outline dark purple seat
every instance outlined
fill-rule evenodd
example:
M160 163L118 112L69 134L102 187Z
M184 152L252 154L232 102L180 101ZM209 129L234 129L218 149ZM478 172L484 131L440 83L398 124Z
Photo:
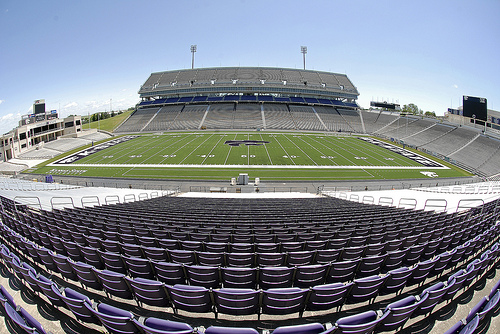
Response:
M10 320L11 320L20 328L27 333L32 333L47 334L42 325L35 319L24 309L22 307L18 307L18 311L15 310L13 306L8 303L5 306L5 311Z
M472 320L465 325L460 331L459 334L471 334L476 333L476 330L479 324L479 316L475 316Z
M144 253L146 258L152 261L164 262L168 260L167 254L164 248L153 247L149 247L143 246L142 249Z
M294 271L296 269L289 267L265 267L259 269L259 285L261 289L280 288L292 287L292 282Z
M255 252L262 253L276 253L279 251L280 245L281 244L275 243L255 243Z
M314 286L310 288L311 292L307 301L306 305L306 309L314 311L317 310L327 310L332 308L337 307L337 311L340 311L345 302L348 294L354 283L351 282L346 284L342 283L334 283Z
M404 262L407 265L412 265L418 262L423 253L424 250L426 246L426 244L417 244L410 247L409 248L408 252L406 255Z
M382 315L380 310L379 313L374 311L368 311L341 318L336 321L334 326L338 329L333 333L358 334L365 334L372 333L377 325L384 320L388 313L383 313Z
M164 283L155 280L151 280L143 278L139 278L132 279L128 277L125 277L132 290L134 294L135 298L139 304L143 303L149 305L161 307L165 307L169 305L169 302L167 292Z
M436 264L436 263L438 259L436 256L435 258L423 261L420 262L415 265L412 276L411 276L407 282L407 286L411 286L411 285L423 283L426 279L429 274Z
M424 299L421 299L417 296L410 296L392 303L386 306L384 313L388 313L386 317L381 321L377 330L382 331L395 331L402 328L407 321L411 316L416 308L419 307L420 303L424 301Z
M112 334L134 334L139 333L139 330L133 322L134 316L131 312L121 309L104 303L100 303L92 306L84 304L100 321L105 328Z
M122 253L125 257L129 257L144 258L145 256L143 251L142 246L141 246L137 244L125 243L121 243L120 245L122 252Z
M387 257L387 253L379 255L369 256L363 257L360 262L356 272L356 278L366 277L379 274L384 263Z
M98 252L98 248L95 248L91 246L80 246L80 251L85 260L85 263L89 264L93 266L98 269L104 269L104 263L101 258L100 254Z
M293 288L278 288L274 289L263 290L262 307L262 313L267 314L278 315L289 314L298 312L300 317L301 316L305 306L306 295L308 291L307 289Z
M227 327L215 326L210 326L205 330L205 334L258 334L260 333L256 330L252 328Z
M354 284L352 289L347 297L347 303L358 303L372 300L373 302L379 293L380 288L384 283L386 276L382 277L375 275L371 276L354 280Z
M439 303L448 290L454 283L454 278L452 281L445 283L439 282L426 289L421 293L420 298L425 299L414 312L413 316L424 315L432 312L433 308Z
M118 272L114 272L109 270L101 270L93 269L95 274L99 279L104 289L107 294L125 299L133 299L133 294L131 289L126 279L124 274Z
M69 257L62 255L57 254L52 251L49 251L49 255L51 255L55 264L57 265L58 271L65 279L78 280L78 276L77 276L69 262L73 262L72 261Z
M397 293L403 290L406 285L406 283L413 273L414 267L402 267L397 269L392 270L387 273L386 280L383 285L380 289L380 295L385 295L393 293Z
M390 271L398 268L401 267L404 260L409 250L408 248L403 248L405 249L401 249L390 251L387 253L387 257L383 267L384 267L385 270Z
M224 288L242 288L255 289L257 284L257 268L250 268L222 267L221 270L222 284Z
M180 322L168 320L152 317L145 318L133 319L134 324L145 334L187 334L198 333L188 324Z
M123 260L124 260L127 266L130 276L135 277L139 277L149 279L154 279L155 275L154 269L149 259L147 259L136 257L131 257L123 256Z
M85 304L91 307L92 303L90 298L70 288L58 288L53 284L52 288L55 294L59 296L65 303L67 307L75 316L79 321L85 322L99 324L99 319L89 309Z
M0 302L2 305L2 307L4 307L6 303L11 305L11 306L15 308L16 306L16 304L13 298L3 285L0 285Z
M32 278L37 284L42 291L42 292L49 300L53 305L57 307L62 306L66 306L66 305L62 299L60 298L59 294L54 293L52 286L56 284L55 283L41 274L36 275L36 273L32 272L28 273L30 274Z
M271 334L318 334L324 332L325 329L323 325L319 323L309 323L311 324L306 324L287 326L281 326L272 331Z
M194 265L192 266L185 266L188 281L191 285L196 286L202 286L206 288L216 288L220 286L219 267L202 266Z
M364 253L366 249L366 245L362 245L362 246L349 247L345 247L342 252L339 258L343 261L345 261L357 259L363 257Z
M225 256L223 252L196 252L197 261L198 265L203 266L212 266L221 267L225 265Z
M106 251L102 251L98 250L99 253L107 270L124 274L127 274L127 266L123 259L122 255L119 253L110 252Z
M171 262L187 265L191 265L195 263L196 261L195 254L193 251L189 250L185 250L167 249L167 252Z
M186 282L185 278L185 274L184 267L180 264L176 263L164 262L154 262L153 260L152 264L156 273L156 276L159 281L163 282L168 285L183 284Z
M257 267L279 267L285 265L286 257L286 253L256 253L256 263Z
M48 249L44 247L40 248L41 247L36 247L35 250L36 250L41 261L49 271L56 272L58 270L57 266L54 262L52 257L49 253L49 249Z
M260 306L259 304L260 294L260 290L246 289L223 288L213 290L215 305L215 311L216 319L218 313L234 315L245 315L258 314Z
M37 277L36 276L36 272L34 268L27 264L28 263L22 262L20 263L18 258L17 257L13 257L12 262L12 266L16 269L14 269L16 273L19 273L22 277L22 278L28 285L33 291L38 292L42 292L42 291L36 283L36 281L30 276L30 272L33 272L33 276Z
M318 249L316 252L316 257L315 259L316 263L321 264L329 263L337 261L339 257L342 250L340 249Z
M326 275L329 268L329 264L318 264L314 265L308 265L298 266L295 271L294 286L303 288L307 288L323 284L325 281Z
M446 251L442 253L441 253L437 256L438 258L435 265L433 269L431 270L430 275L435 276L437 275L440 276L442 275L444 271L448 266L449 262L450 262L453 255L456 250L454 249L450 251Z
M456 272L452 275L450 277L448 280L448 285L451 285L445 294L443 295L442 300L448 300L453 299L455 295L462 287L467 277L467 273L465 270L461 269L460 270ZM453 285L449 284L453 281Z
M92 265L81 262L70 262L70 263L80 282L82 286L86 286L98 290L102 290L102 285L99 279L93 270L95 269Z
M484 319L489 317L493 312L499 302L500 292L498 292L490 299L487 297L483 297L470 311L468 315L465 319L467 323L471 322L474 317L479 317L479 325L481 325Z
M329 272L326 279L326 283L333 283L351 281L353 280L358 266L360 262L360 259L353 260L337 262L332 262L330 268Z
M293 252L288 252L286 259L287 266L299 267L300 266L306 266L311 264L315 255L315 252L311 251L295 251Z
M192 286L180 284L177 284L173 286L166 285L167 289L169 293L170 299L172 301L174 308L174 312L177 313L179 309L190 312L199 313L204 313L213 311L212 303L208 289L200 286Z
M69 258L70 258L74 261L82 261L83 257L80 251L80 245L72 241L61 239L63 245Z
M231 252L233 253L227 253L226 256L226 260L227 266L232 267L255 267L255 253L254 253L253 253Z

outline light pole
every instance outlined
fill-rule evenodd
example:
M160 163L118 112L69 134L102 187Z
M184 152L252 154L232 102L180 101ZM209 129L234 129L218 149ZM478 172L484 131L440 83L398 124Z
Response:
M191 48L192 58L192 69L194 69L194 55L197 50L197 45L191 45L191 46L190 50Z
M303 65L305 71L306 68L306 58L307 50L307 46L301 46L301 52L303 55Z

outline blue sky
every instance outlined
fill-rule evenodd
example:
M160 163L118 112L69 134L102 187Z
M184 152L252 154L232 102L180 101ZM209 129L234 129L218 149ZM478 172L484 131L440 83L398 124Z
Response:
M192 1L129 0L111 1L38 1L0 0L0 133L5 133L17 124L22 114L28 113L35 99L45 99L47 110L58 109L63 116L109 110L128 108L139 101L137 91L152 72L187 68L191 66L190 44L197 44L195 67L234 66L261 66L302 68L301 44L308 47L306 68L347 74L360 91L359 104L368 108L370 100L417 104L421 109L443 114L448 107L461 105L462 95L487 97L489 109L500 110L500 0L452 1L335 1L295 1L228 0Z

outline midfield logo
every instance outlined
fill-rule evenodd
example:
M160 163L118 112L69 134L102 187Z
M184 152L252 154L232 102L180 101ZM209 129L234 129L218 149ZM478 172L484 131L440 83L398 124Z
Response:
M264 144L271 143L267 141L266 141L246 140L229 140L224 143L230 146L238 147L243 144L247 146L261 146Z

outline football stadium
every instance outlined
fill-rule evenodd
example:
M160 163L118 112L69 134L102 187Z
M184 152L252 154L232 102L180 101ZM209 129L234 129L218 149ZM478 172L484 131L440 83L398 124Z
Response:
M152 72L138 91L140 102L111 132L86 128L80 115L59 120L57 113L45 111L44 101L36 101L31 115L22 118L19 127L3 136L1 194L1 302L9 333L250 334L403 333L496 333L500 303L500 282L496 274L500 249L500 133L494 113L488 115L485 99L464 96L464 109L450 112L446 119L402 113L394 103L379 103L378 108L364 109L357 104L359 90L345 74L313 70L270 67L212 67Z

